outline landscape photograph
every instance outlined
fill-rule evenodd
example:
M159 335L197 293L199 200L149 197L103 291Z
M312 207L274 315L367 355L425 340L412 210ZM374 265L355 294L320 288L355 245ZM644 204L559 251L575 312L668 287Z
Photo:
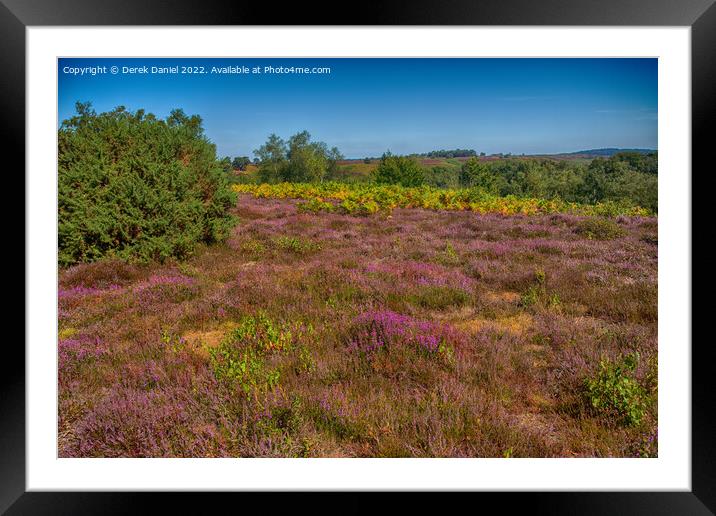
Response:
M59 458L302 457L357 458L658 458L658 59L652 58L62 58L57 60L57 454Z

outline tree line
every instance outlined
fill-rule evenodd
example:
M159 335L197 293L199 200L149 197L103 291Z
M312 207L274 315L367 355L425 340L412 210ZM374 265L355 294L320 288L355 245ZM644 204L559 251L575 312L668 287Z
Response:
M656 212L658 208L658 173L657 154L641 155L634 153L619 153L607 159L598 157L586 164L575 162L540 159L511 159L489 162L483 162L473 159L469 160L461 167L457 181L463 187L477 187L498 195L511 195L544 198L560 198L566 201L592 204L608 200L638 205Z
M621 152L607 158L598 157L588 162L573 160L557 160L546 158L505 158L493 161L484 161L474 154L460 166L448 163L430 167L422 165L416 155L400 156L388 152L382 155L378 164L367 179L380 184L395 184L412 187L423 185L445 188L479 188L493 195L542 198L547 199L560 198L566 201L592 204L604 201L612 201L644 207L656 212L658 207L658 153ZM337 162L344 158L336 147L329 148L324 142L314 142L306 130L292 136L286 141L274 134L270 135L265 144L255 151L259 182L320 182L326 180L342 180ZM451 153L455 151L435 151L427 154Z
M473 149L454 149L452 150L436 150L425 153L419 154L417 155L419 156L431 158L449 158L466 157L470 157L477 156L477 152ZM485 154L483 151L480 155L484 156Z

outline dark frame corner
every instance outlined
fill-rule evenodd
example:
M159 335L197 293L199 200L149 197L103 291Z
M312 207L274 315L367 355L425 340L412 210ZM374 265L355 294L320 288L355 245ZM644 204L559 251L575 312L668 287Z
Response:
M415 0L409 7L392 0L359 8L349 20L352 25L633 25L691 26L692 33L692 168L707 172L707 159L712 152L707 129L716 117L716 7L713 0L605 0L601 2L586 0L481 0L455 0L441 4L427 0ZM0 98L4 135L0 141L6 156L21 154L20 162L24 168L25 130L25 28L37 25L263 25L267 24L344 25L347 19L315 13L305 3L277 11L272 5L215 0L162 2L95 0L0 0ZM510 494L508 506L503 494L481 494L499 502L503 508L513 508L516 501L532 513L611 514L716 514L716 424L713 416L716 399L710 380L714 354L708 339L692 346L692 492L564 493L532 493ZM205 512L227 500L225 495L202 496L200 505L190 495L178 493L159 495L116 493L27 493L25 479L25 357L22 348L14 344L6 348L2 368L0 396L0 514L71 514L100 512L114 514L142 511L150 497L183 513L193 509ZM323 493L318 504L341 507L340 512L354 512L360 505L369 510L375 503L365 500L375 495L352 495L348 502L331 502L332 495ZM271 494L272 506L288 503L286 497ZM411 496L412 504L424 504L424 496ZM24 180L20 188L25 192Z

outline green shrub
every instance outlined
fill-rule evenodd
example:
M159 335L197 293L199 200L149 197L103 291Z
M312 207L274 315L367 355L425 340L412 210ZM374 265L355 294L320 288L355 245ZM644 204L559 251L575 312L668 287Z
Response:
M246 394L268 392L278 385L281 372L277 369L268 367L263 357L258 350L252 348L238 349L229 342L224 342L219 347L210 349L210 358L212 367L217 380L223 381L232 386L238 385Z
M475 188L494 195L499 195L505 181L488 163L482 162L474 156L463 164L460 171L460 184L466 187Z
M240 249L244 252L252 256L257 258L262 256L266 251L266 246L260 241L253 239L242 243Z
M423 170L419 163L413 158L405 156L397 156L387 153L382 156L381 161L374 173L375 182L379 184L397 184L406 187L415 187L424 184L424 177Z
M95 261L106 256L141 262L185 257L191 254L197 244L223 240L234 223L228 211L235 203L236 195L230 188L220 162L216 159L215 146L204 137L200 116L187 116L180 110L174 110L165 121L141 110L131 112L122 107L98 115L88 104L77 103L77 115L63 122L58 132L58 233L59 261L61 265Z
M615 222L603 217L595 217L586 219L578 223L575 232L589 239L602 240L610 240L622 237L626 234L625 230Z
M282 236L273 240L274 244L278 249L302 255L310 253L315 251L319 251L321 248L320 244L307 240L296 237Z
M561 300L558 294L554 293L549 293L546 286L546 274L542 269L536 269L534 277L534 281L522 295L520 303L523 307L527 308L535 305L550 308L559 308L561 305Z
M261 313L257 317L247 316L241 320L239 326L227 334L219 346L209 349L210 363L216 378L232 386L239 386L246 394L268 392L278 385L280 377L280 369L267 366L267 355L285 353L294 350L295 334L285 325L279 325Z
M424 169L425 184L431 186L438 188L460 188L460 169L456 166L434 166L434 167Z
M585 380L584 385L586 398L591 408L598 414L625 426L635 426L640 424L645 414L646 408L646 390L641 386L633 375L639 360L639 353L630 353L615 362L605 359L600 360L599 369L595 375Z
M420 288L416 293L409 298L413 304L424 308L435 310L443 310L450 307L459 306L463 306L469 303L470 297L468 293L463 290L446 286L426 286Z
M216 378L231 388L240 388L247 395L256 397L274 390L279 384L282 375L282 365L276 361L282 357L288 359L284 364L283 371L292 370L297 374L309 374L315 369L315 361L308 346L315 334L312 325L282 323L272 320L265 313L261 312L254 316L245 316L239 322L238 326L226 334L218 346L209 348L210 364Z
M438 254L435 260L445 265L456 265L461 263L461 259L454 247L450 242L447 242L445 246L444 251Z

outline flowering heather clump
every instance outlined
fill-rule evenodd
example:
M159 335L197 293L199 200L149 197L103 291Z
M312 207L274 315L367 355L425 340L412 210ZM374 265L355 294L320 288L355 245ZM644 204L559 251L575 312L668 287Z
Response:
M76 287L58 289L58 299L62 300L65 299L69 299L91 295L100 294L110 291L115 291L121 289L121 286L117 285L111 285L105 289L90 287L86 287L81 285Z
M653 430L642 437L642 438L635 447L634 457L643 458L654 458L658 457L658 430Z
M442 286L446 286L468 290L474 286L474 280L468 277L458 269L451 268L432 263L414 262L409 262L404 267L402 273L403 278L410 282L414 282L419 285Z
M177 285L190 286L194 285L195 281L193 278L184 275L172 274L156 274L151 276L146 282L140 284L135 288L140 289L150 288L163 285Z
M417 320L409 316L403 315L391 311L365 312L355 319L355 326L348 344L350 350L365 353L371 353L379 350L406 347L412 347L432 353L439 352L447 353L451 345L455 343L456 337L454 330L446 325L428 321Z
M167 275L152 275L147 281L139 283L134 289L137 298L140 306L144 310L151 309L151 305L161 301L167 301L171 303L176 303L184 301L194 296L198 291L195 279L184 275L169 274Z
M171 393L160 391L121 391L110 394L106 399L101 401L96 410L78 424L77 432L83 437L78 450L79 456L123 456L152 457L173 456L173 446L181 445L183 440L189 438L182 430L188 425L190 418L184 400L174 399Z
M77 364L88 358L98 358L108 352L106 344L98 337L92 337L84 335L72 338L60 339L58 343L58 370L65 371L71 364Z
M335 384L313 400L313 410L311 416L317 426L321 429L328 433L349 441L356 439L360 434L360 408L350 401L347 397L344 390Z
M59 416L58 445L60 457L654 457L658 454L657 298L658 222L655 217L629 216L609 219L618 229L619 238L590 238L580 229L595 209L552 213L549 205L479 199L467 210L461 193L384 186L377 189L330 185L264 186L241 197L233 213L241 220L225 244L204 247L183 263L126 264L101 261L60 269L58 291ZM319 191L334 210L300 207ZM354 216L369 210L368 200L381 206L375 215ZM624 357L637 353L640 360L626 364ZM339 206L346 200L356 204L351 211Z

